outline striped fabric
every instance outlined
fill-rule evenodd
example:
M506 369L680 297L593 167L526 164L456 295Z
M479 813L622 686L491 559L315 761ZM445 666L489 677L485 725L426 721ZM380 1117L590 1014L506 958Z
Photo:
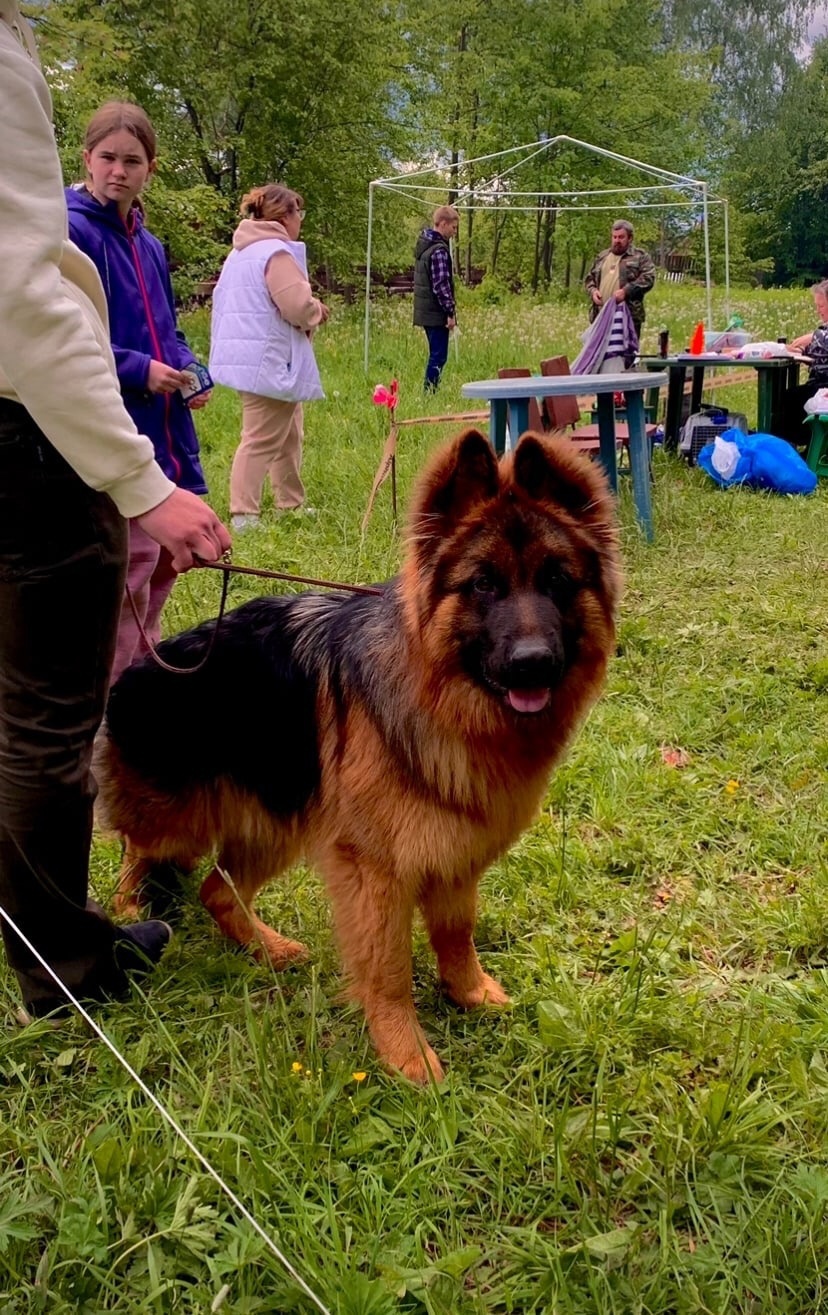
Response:
M583 337L584 347L571 366L572 373L598 373L604 360L612 356L635 355L639 346L638 338L627 301L616 303L611 301L601 307L597 316ZM617 331L619 323L621 327L620 338Z

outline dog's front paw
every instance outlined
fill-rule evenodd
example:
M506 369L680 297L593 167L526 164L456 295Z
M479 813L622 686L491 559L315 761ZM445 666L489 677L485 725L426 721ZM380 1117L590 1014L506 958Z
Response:
M427 1086L431 1081L440 1082L444 1079L444 1070L435 1052L429 1045L422 1030L416 1022L410 1023L408 1019L398 1020L398 1026L393 1026L392 1017L391 1025L383 1027L374 1025L371 1030L378 1056L386 1069L393 1073L400 1074L415 1085Z
M116 893L112 901L112 906L115 916L129 922L134 922L142 920L146 913L145 902L137 897L136 893Z
M301 964L309 959L309 951L304 944L284 937L270 928L260 925L257 929L256 940L258 944L254 944L254 954L257 959L268 963L278 971L295 964Z
M467 1009L484 1006L493 1008L507 1005L511 1002L509 996L501 985L491 976L482 973L473 985L460 987L456 984L446 983L446 990L452 1000L461 1007Z
M430 1047L426 1046L423 1052L419 1052L397 1063L385 1057L385 1062L390 1069L399 1073L409 1081L420 1086L427 1086L432 1080L437 1083L442 1082L445 1076L443 1068L436 1054Z

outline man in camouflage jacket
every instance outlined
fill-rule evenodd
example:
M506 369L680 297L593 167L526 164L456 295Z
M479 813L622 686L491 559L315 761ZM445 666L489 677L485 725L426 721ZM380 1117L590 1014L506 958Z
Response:
M611 295L618 302L627 301L637 333L640 335L645 316L643 300L645 294L653 287L655 280L655 267L652 259L646 251L633 245L633 227L627 220L618 220L613 223L611 233L611 246L598 254L585 280L585 286L591 298L590 323L594 320L605 300Z

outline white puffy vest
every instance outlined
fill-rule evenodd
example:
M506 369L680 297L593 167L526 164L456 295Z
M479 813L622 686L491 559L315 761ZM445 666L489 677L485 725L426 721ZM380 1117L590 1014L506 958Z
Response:
M209 370L215 381L238 390L292 402L301 402L324 397L312 346L307 334L285 321L271 299L266 286L265 271L269 259L279 251L287 250L307 278L305 244L276 238L257 241L242 249L232 251L225 262L213 294Z

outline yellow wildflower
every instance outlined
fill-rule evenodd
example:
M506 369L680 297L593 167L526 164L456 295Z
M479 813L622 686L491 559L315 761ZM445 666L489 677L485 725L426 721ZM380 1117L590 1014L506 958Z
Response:
M299 1061L294 1061L291 1067L293 1073L297 1074L303 1072L303 1066Z
M730 794L735 794L740 788L739 780L729 779L725 787L726 792Z
M367 1075L366 1071L357 1071L352 1073L352 1077L355 1082L360 1083L366 1079Z

